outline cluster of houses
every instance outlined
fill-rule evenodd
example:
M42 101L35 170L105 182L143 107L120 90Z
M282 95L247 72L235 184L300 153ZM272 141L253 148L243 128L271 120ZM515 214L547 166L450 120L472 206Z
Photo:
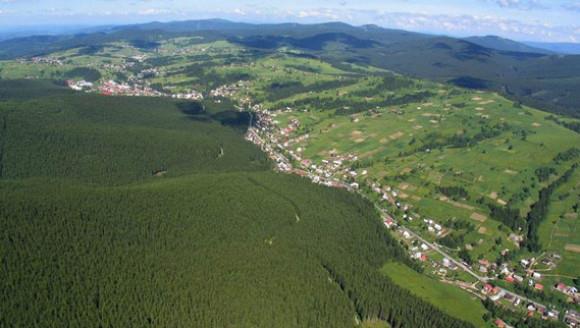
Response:
M390 187L391 186L382 186L376 182L372 182L374 183L371 183L371 188L372 192L376 194L382 201L390 202L391 204L395 204L399 207L402 207L402 204L396 202L395 199L398 195L398 192ZM366 171L362 171L362 173L360 174L366 175ZM408 219L412 220L412 218ZM407 219L406 216L405 219Z
M112 80L104 82L98 86L97 90L103 95L112 96L120 95L129 96L143 96L156 97L167 96L165 94L146 86L135 85L131 85L124 83L118 83Z
M221 86L217 88L210 91L209 95L212 97L216 98L220 97L225 98L232 98L238 94L240 90L248 87L249 83L249 82L240 80L236 83Z
M158 53L162 53L167 56L174 56L187 55L206 52L209 48L203 47L201 48L197 46L188 46L181 44L177 46L177 47L169 49L165 48L158 48Z
M496 278L500 275L504 276L506 282L513 283L520 283L524 281L524 277L521 276L516 273L515 270L511 269L508 263L503 263L499 264L499 265L484 258L478 260L478 271L487 275L491 277L495 276Z
M498 286L487 283L481 288L480 293L484 296L495 302L506 302L516 308L524 306L529 316L537 315L546 320L558 320L560 313L554 309L549 309L544 306L521 297ZM490 263L487 259L482 259L478 261L480 271L487 273L502 273L505 277L505 281L517 283L532 282L531 286L537 290L543 290L544 286L537 282L543 278L541 273L528 270L526 275L518 275L514 270L510 270L506 263L499 266L495 263ZM422 262L426 262L430 260L428 254L430 250L430 246L414 238L412 234L406 229L398 226L395 220L390 215L384 215L383 222L387 228L392 229L398 228L397 231L409 246L410 257ZM454 271L459 268L451 258L444 257L441 262L432 260L430 263L433 268L438 269L437 274L445 276L448 271ZM576 320L580 319L574 311L568 311L565 317L565 321L572 327L579 327ZM568 295L577 293L577 289L561 283L554 286L554 288ZM521 264L524 270L529 268L531 260L524 260ZM495 324L499 327L510 327L499 319ZM424 222L434 226L436 222Z
M412 222L420 218L420 215L410 213L411 207L409 204L403 203L397 198L400 196L400 191L392 187L387 185L383 186L376 182L370 183L371 190L381 201L389 203L394 206L396 206L399 210L403 211L402 217L405 221ZM432 220L423 220L428 226L428 230L436 234L439 232L443 233L443 227L438 224ZM367 175L367 170L363 170L360 175L364 176Z
M347 163L355 161L359 158L354 154L347 154L343 155L331 154L330 159L323 159L320 164L310 164L309 170L310 169L312 181L316 183L326 184L328 185L331 181L334 186L338 182L342 184L342 187L349 189L357 189L361 186L354 180L358 175L356 171L350 169L349 165ZM303 161L303 165L308 164L307 161Z
M393 229L398 228L397 231L401 236L410 246L409 251L411 258L415 259L421 262L426 262L429 258L427 253L431 250L430 246L423 242L413 238L413 236L408 230L403 227L399 226L393 218L389 215L385 213L383 219L383 223L385 227L389 229ZM457 267L450 259L446 258L443 261L443 266L444 266L453 270L457 269Z
M554 253L550 253L552 254L549 254L541 260L541 263L545 266L550 269L553 269L557 267L557 263L555 262L559 262L562 259L560 254Z
M280 134L287 139L286 144L288 147L289 143L288 137L295 131L300 127L300 121L297 119L291 119L287 127L280 129Z
M133 62L124 62L122 63L117 63L119 64L113 63L106 63L102 65L102 68L109 71L119 73L125 73L136 64Z
M203 94L202 93L195 90L191 90L188 92L184 93L180 93L172 94L171 97L175 99L195 100L203 100L204 98Z
M291 132L299 128L300 124L298 120L291 120L289 126L281 131L275 128L278 122L274 120L275 114L271 115L265 110L258 112L258 120L257 124L260 130L267 140L267 151L272 159L276 161L278 169L283 172L295 173L302 176L307 176L307 172L305 170L295 169L291 162L291 161L300 162L303 160L299 153L302 151L300 149L296 151L292 150L290 146L294 143L288 136Z
M135 96L158 97L170 97L175 99L196 100L203 100L204 98L203 94L195 90L191 90L187 92L183 93L168 94L151 88L147 86L143 86L138 84L131 85L126 83L119 83L112 80L106 81L97 86L93 83L82 80L77 81L68 79L67 84L71 89L78 91L83 91L92 92L96 91L103 95L112 96L122 95L125 96Z
M283 172L290 172L293 170L293 166L288 158L279 151L284 146L278 143L278 140L273 131L274 122L272 117L269 112L260 108L262 107L254 107L254 111L256 118L255 125L249 128L246 134L245 139L257 145L267 154L270 159L276 163L276 170Z
M543 319L548 320L557 320L559 316L560 312L554 309L549 309L537 303L518 297L517 295L507 291L504 289L497 286L487 283L481 288L481 293L486 296L491 300L495 302L505 301L517 308L523 306L524 306L529 316L533 316L538 313Z
M69 87L74 90L78 91L91 90L94 86L93 82L88 82L84 80L77 81L73 80L67 80L66 82Z
M511 268L508 263L503 263L499 265L486 259L481 259L478 261L479 271L489 276L502 277L505 282L512 284L520 284L527 283L528 286L538 291L543 291L545 286L540 283L543 277L541 273L530 269L532 260L528 259L522 259L520 262L521 268L518 270Z
M493 286L492 284L486 283L481 290L481 294L488 296L492 301L496 302L500 300L506 294L505 290L497 286ZM518 306L521 301L521 300L518 300Z
M444 229L442 225L436 222L432 219L428 219L426 218L424 219L423 220L424 224L426 225L429 232L436 235L437 236L441 236L444 232L445 229Z
M346 164L358 159L356 155L352 154L343 155L331 154L330 159L325 159L316 164L302 156L303 149L298 147L295 151L292 146L304 141L309 137L307 134L294 139L289 138L293 132L300 128L300 124L299 120L295 119L290 120L287 126L283 128L278 127L279 122L275 120L277 113L264 110L261 107L253 110L257 118L255 125L247 132L246 139L260 146L276 164L276 168L282 172L292 173L308 178L315 183L337 188L355 189L359 187L357 183L353 181L348 183L340 179L348 176L353 177L358 173L349 169Z
M292 164L288 158L283 154L279 152L279 144L272 145L271 143L267 142L260 136L259 132L260 128L255 128L253 127L248 130L246 134L245 139L255 144L261 148L275 164L277 170L281 172L292 173L301 173L294 169Z
M533 257L529 259L523 259L519 261L519 270L511 270L506 263L500 265L499 267L493 263L489 264L486 260L479 260L480 267L485 267L490 273L497 269L503 277L504 281L514 284L525 284L537 291L545 291L545 286L540 282L543 278L543 274L532 269L533 265L536 261ZM496 286L489 284L485 284L481 292L494 301L506 300L515 307L522 306L522 299L515 294L506 291ZM557 320L560 314L558 310L550 309L536 303L526 301L526 309L529 316L536 314L540 315L543 320ZM570 302L578 304L580 300L580 295L576 286L569 286L561 282L553 285L552 289L567 296ZM567 310L564 316L564 321L571 327L580 327L580 317L577 311L571 310ZM560 256L557 254L551 254L547 260L542 261L543 264L550 265L551 260ZM516 272L521 270L523 273Z
M568 301L574 304L580 304L580 295L578 287L574 286L569 286L564 283L560 282L556 283L553 287L554 291L564 294L567 297ZM580 328L580 317L579 317L577 322L576 323Z
M388 214L384 219L384 225L388 228L393 229L398 227L397 231L409 246L410 257L424 263L429 260L429 252L431 251L431 247L427 244L417 239L406 229L397 225L397 224ZM435 273L440 276L446 276L449 271L455 271L459 268L455 262L448 257L444 257L441 261L433 260L429 261L431 268L436 269Z
M448 258L444 258L442 261L442 266L453 271L457 270L457 268L458 268L456 264Z
M564 319L565 323L569 325L570 328L580 327L580 314L578 311L572 310L567 310L565 314Z
M135 55L131 57L130 58L136 61L141 63L145 61L148 57L148 55L146 54L138 54L140 55Z
M578 288L574 286L568 286L561 282L554 285L554 289L557 291L570 297L571 301L579 305L580 301L580 296Z
M148 68L150 69L145 69L140 72L139 73L137 76L138 79L145 79L155 77L159 75L160 73L159 69L157 68Z
M34 57L30 58L29 62L31 62L35 64L46 64L56 66L61 66L65 64L58 58L50 56L45 57L37 56L39 57Z
M413 246L410 250L412 257L422 262L426 262L428 259L428 255L426 254L430 249L430 247L426 244L421 242L416 245L418 246Z
M383 222L386 228L390 229L397 226L397 225L392 217L387 215L387 216L384 217Z

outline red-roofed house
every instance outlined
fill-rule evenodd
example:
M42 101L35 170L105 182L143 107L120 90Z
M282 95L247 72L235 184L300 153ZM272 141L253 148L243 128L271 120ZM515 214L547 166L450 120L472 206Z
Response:
M543 290L544 288L544 286L542 284L536 283L534 286L535 289L538 290Z
M491 292L493 290L493 286L490 284L485 284L483 288L483 293L487 294Z

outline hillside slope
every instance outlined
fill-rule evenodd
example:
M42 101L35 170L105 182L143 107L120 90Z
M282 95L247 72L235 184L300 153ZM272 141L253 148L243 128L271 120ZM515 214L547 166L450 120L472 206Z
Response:
M261 152L243 139L231 120L219 121L228 107L204 111L194 105L164 100L78 95L41 83L27 81L5 93L0 104L0 209L0 327L55 327L66 321L68 327L106 326L199 327L353 327L359 319L381 319L397 327L467 327L471 325L449 317L383 277L378 270L386 260L408 261L403 251L382 226L371 204L345 191L315 186L303 179L272 173ZM23 90L35 95L25 99Z
M486 36L476 36L465 38L464 40L474 43L487 48L503 51L516 52L523 52L545 54L555 54L555 52L544 49L539 47L534 47L523 43L491 35Z
M576 55L580 55L580 44L576 43L555 43L533 42L524 42L528 45L534 47L539 48L558 53L565 54Z
M486 48L463 40L441 37L393 44L378 48L361 48L347 52L321 54L329 60L369 64L411 76L430 79L443 82L450 82L462 87L493 90L500 92L512 99L543 110L579 118L580 114L577 109L580 102L579 94L575 91L580 83L580 56L549 56L544 54L501 51Z

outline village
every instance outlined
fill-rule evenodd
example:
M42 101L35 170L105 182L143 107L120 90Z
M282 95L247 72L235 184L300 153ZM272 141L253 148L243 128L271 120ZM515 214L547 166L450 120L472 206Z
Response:
M438 237L447 233L447 228L433 218L421 218L410 210L410 206L398 198L401 191L391 186L383 186L371 181L370 187L379 203L374 204L383 216L383 221L386 228L394 231L396 236L405 244L411 258L418 261L436 277L442 281L453 284L482 299L488 299L516 312L525 311L529 317L533 316L546 320L562 320L570 327L580 327L580 314L571 308L561 313L552 305L545 305L516 293L513 288L502 287L508 285L526 285L539 293L550 289L565 296L571 303L580 304L580 295L576 287L558 283L552 286L544 286L542 273L533 268L540 262L545 266L554 266L559 260L560 254L548 254L541 259L531 258L521 260L518 266L508 262L496 263L482 258L472 265L448 255L436 242L430 243L416 232L405 226L405 222L420 222L429 234ZM294 150L293 146L310 137L306 134L291 139L291 134L300 128L300 122L296 119L290 120L287 126L281 127L276 119L277 115L282 112L290 112L291 108L274 111L265 110L259 105L254 105L251 109L256 118L254 125L250 127L245 138L260 147L275 164L278 171L298 175L309 179L314 183L336 188L341 188L356 192L367 198L368 196L361 192L360 187L355 178L367 175L365 170L358 172L350 167L350 163L359 159L355 154L337 155L331 153L329 158L316 163L302 155L303 149L299 147ZM456 278L458 271L466 271L476 282L468 283ZM387 210L386 204L402 213L401 220L396 220ZM494 323L499 327L510 327L500 317ZM513 237L515 243L520 239Z
M70 79L66 81L67 86L76 91L83 91L89 93L96 93L107 96L132 96L155 97L167 97L178 99L197 101L205 99L203 94L195 89L191 89L185 92L170 92L153 88L148 80L162 74L159 68L153 67L141 69L138 73L132 73L131 69L138 63L142 63L147 59L147 55L135 55L120 63L94 63L88 66L94 68L107 72L111 75L120 74L126 76L125 81L117 81L113 79L102 79L93 82L82 79ZM22 64L40 64L52 66L64 66L65 64L62 59L56 57L48 56L45 57L40 56L27 59L23 58L16 60ZM227 88L212 91L212 95L230 97L233 91ZM233 90L238 90L235 86Z
M29 61L34 64L45 64L55 66L63 66L64 64L62 60L58 58L50 56L42 57L43 56L38 56L36 57L32 57ZM26 62L26 61L22 59L18 61L22 63Z
M106 96L131 96L154 97L168 97L176 99L180 99L196 101L203 100L204 98L203 94L193 89L185 93L172 93L162 92L145 85L137 84L119 83L113 80L106 81L97 85L97 84L83 80L68 80L67 85L72 89L78 91L84 91L90 93L97 93Z

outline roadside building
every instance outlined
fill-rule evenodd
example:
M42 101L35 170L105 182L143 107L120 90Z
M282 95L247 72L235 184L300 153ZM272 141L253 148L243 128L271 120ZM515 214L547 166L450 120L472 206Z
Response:
M491 293L491 291L492 291L494 287L490 284L489 283L485 284L482 290L482 293L487 294Z

